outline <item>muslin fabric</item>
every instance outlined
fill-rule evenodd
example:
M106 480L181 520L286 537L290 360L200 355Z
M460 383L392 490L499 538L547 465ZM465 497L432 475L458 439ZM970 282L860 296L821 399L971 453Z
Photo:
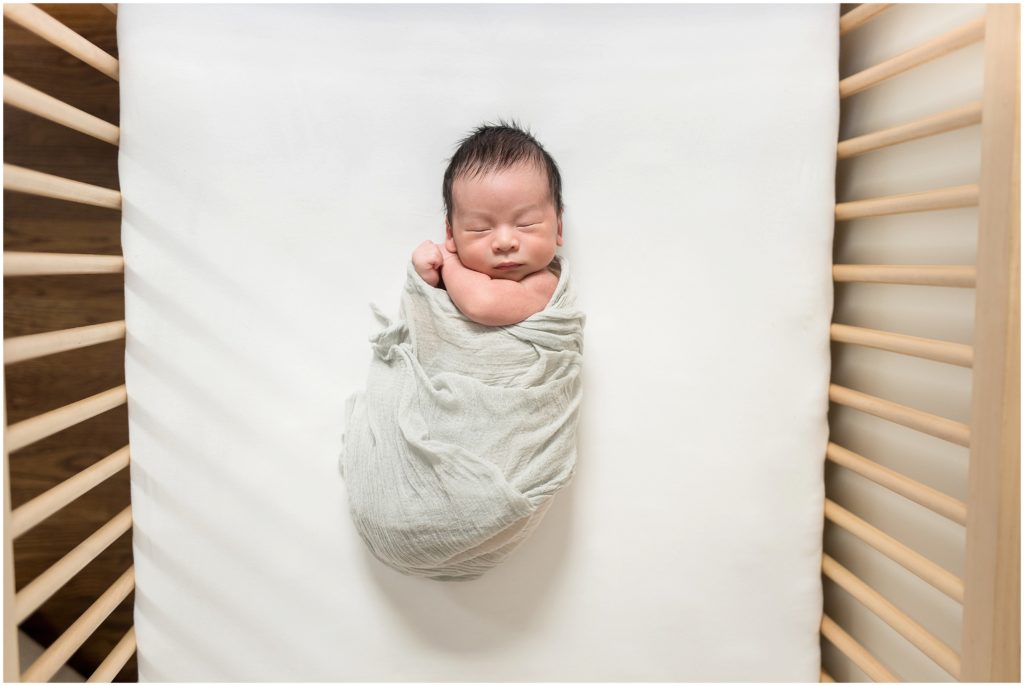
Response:
M343 446L339 464L347 490L350 515L361 537L376 559L405 574L444 580L472 580L504 560L535 529L556 493L570 482L576 465L576 436L582 393L582 357L585 314L577 308L570 266L565 258L557 254L549 267L560 277L546 308L517 324L497 327L478 324L461 313L444 290L427 285L409 262L398 319L392 321L371 302L371 308L384 327L369 338L373 352L365 390L353 394L346 400Z

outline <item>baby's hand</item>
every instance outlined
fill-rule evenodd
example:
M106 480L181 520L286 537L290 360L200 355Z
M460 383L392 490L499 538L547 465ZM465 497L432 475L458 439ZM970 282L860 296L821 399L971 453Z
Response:
M458 256L458 254L449 250L446 243L441 243L439 246L442 257L443 264L448 264L451 260L455 260L461 266L461 262Z
M439 271L444 261L444 257L438 245L427 239L415 249L412 255L412 262L416 271L427 284L436 287L440 279Z

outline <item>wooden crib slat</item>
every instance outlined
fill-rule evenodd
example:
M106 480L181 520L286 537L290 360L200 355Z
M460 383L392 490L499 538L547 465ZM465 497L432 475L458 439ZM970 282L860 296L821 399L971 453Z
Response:
M833 620L827 614L823 614L821 626L821 634L838 649L869 677L874 682L892 683L901 681L864 647L845 631Z
M963 603L964 595L964 581L953 574L914 550L853 514L830 499L826 497L824 511L826 518L900 564L905 568L958 602Z
M964 265L862 265L834 264L833 269L833 280L837 282L854 282L957 287L970 288L975 286L976 267Z
M88 64L116 81L119 77L119 61L33 4L17 4L5 3L3 7L4 16L15 23Z
M827 554L823 554L822 563L822 570L824 574L884 621L952 676L959 680L961 667L960 657L954 650L900 610L880 594Z
M834 341L855 344L970 368L973 363L973 348L968 345L848 325L833 322L830 326L830 338Z
M842 36L862 26L882 12L892 6L891 4L870 4L864 3L852 9L841 16L839 22L839 34Z
M120 273L124 272L124 257L119 255L108 255L61 253L43 253L4 251L4 276L25 276L81 274Z
M114 145L119 145L119 127L92 115L4 74L3 93L4 103Z
M978 206L979 188L978 184L966 184L961 186L904 194L836 203L834 221L841 221L859 218L889 215L894 214Z
M5 444L6 450L12 452L106 411L125 403L127 399L126 384L116 387L84 399L6 427Z
M971 428L966 424L926 412L835 384L829 383L829 400L838 404L857 409L893 422L966 447L970 446Z
M961 525L966 525L967 517L967 508L965 503L936 490L830 441L827 445L826 458L860 475Z
M82 495L103 482L129 465L130 448L126 445L95 463L15 509L11 516L10 536L17 538Z
M90 562L105 550L124 533L131 529L132 523L131 507L130 504L84 541L15 594L15 622L21 623Z
M119 191L69 179L5 163L4 168L4 189L19 192L114 209L122 209L121 195Z
M863 91L905 71L943 56L953 51L984 39L985 29L985 17L980 17L887 60L840 80L839 85L839 94L841 98Z
M41 253L4 251L3 255L4 259L4 276L26 276L74 274L120 273L124 271L124 257L119 255L105 255L58 253Z
M982 103L977 101L936 114L920 118L907 123L847 139L837 144L837 160L841 160L908 141L935 135L981 123L982 115Z
M125 338L126 334L126 325L124 320L115 321L4 339L4 364L8 365L53 354Z
M113 680L136 651L135 629L134 624L124 635L88 679L88 683L109 683Z
M102 623L135 588L134 564L132 565L60 636L51 644L21 676L22 682L48 682L96 630Z

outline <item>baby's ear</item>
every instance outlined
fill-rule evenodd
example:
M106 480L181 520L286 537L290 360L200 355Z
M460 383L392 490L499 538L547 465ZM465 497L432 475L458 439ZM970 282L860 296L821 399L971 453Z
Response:
M455 243L453 238L452 229L449 222L446 219L445 226L445 232L446 236L445 241L445 246L448 251L453 253L457 253Z

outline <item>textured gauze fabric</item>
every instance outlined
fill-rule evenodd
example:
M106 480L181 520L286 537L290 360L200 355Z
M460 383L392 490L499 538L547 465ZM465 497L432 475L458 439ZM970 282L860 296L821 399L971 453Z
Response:
M458 310L445 290L427 285L409 262L398 318L392 321L373 304L369 305L384 327L369 338L373 353L365 390L353 394L346 400L342 454L338 463L347 489L350 514L360 536L377 559L400 572L440 580L471 580L503 561L535 529L555 494L573 478L576 460L576 436L582 392L581 377L585 314L577 308L569 262L558 254L549 267L560 277L547 307L518 324L496 327L475 323Z

